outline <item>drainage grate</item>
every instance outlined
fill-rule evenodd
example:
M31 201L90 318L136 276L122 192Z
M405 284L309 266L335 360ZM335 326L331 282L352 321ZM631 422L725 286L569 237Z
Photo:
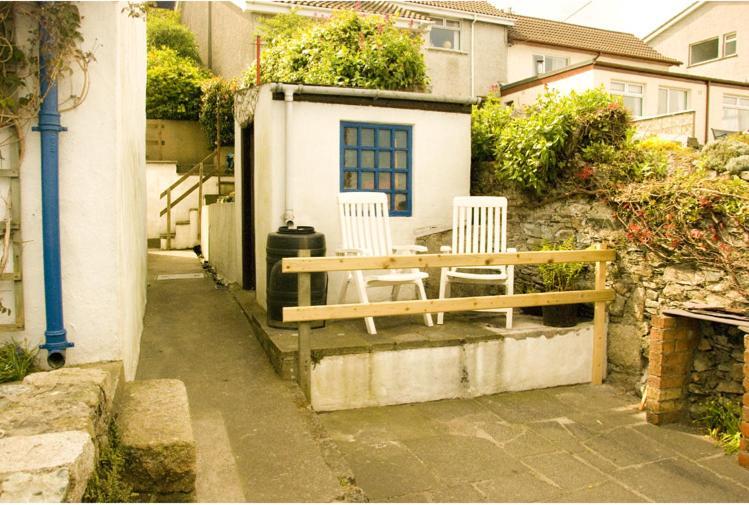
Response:
M157 280L168 280L189 279L195 279L204 278L204 273L186 273L184 274L162 274L157 276Z

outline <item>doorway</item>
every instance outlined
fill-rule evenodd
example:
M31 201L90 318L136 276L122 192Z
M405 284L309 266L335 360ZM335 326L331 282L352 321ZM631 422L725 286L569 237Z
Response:
M254 123L242 129L241 158L242 162L241 171L242 209L242 287L246 290L256 290L256 263L255 246L254 205Z

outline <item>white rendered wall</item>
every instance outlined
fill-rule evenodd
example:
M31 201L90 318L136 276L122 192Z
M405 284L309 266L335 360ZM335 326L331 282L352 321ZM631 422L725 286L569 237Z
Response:
M69 130L60 134L60 212L63 306L68 339L76 345L67 351L67 364L123 359L127 378L132 379L136 370L145 303L146 270L145 135L145 25L143 19L130 18L123 10L127 2L82 2L77 4L82 18L83 49L93 49L96 59L89 66L90 92L81 106L62 114L61 122ZM25 329L13 335L34 345L44 342L45 314L42 251L42 232L39 134L29 129L26 133L26 154L21 166L21 184ZM60 83L61 100L76 87L77 74L72 83L66 80ZM17 33L27 33L21 26Z
M207 222L207 235L205 239L208 244L209 256L208 260L221 276L229 283L241 281L241 263L237 262L235 245L237 241L235 223L235 203L215 203L205 207L204 215Z
M313 365L311 373L311 404L316 411L327 411L428 401L451 398L467 398L507 391L519 391L591 382L593 329L591 323L584 323L568 330L546 328L549 334L517 338L509 336L493 340L456 346L424 348L331 356L323 357L320 362Z
M390 217L394 245L415 243L416 230L425 226L442 225L451 223L452 201L454 196L470 194L470 115L407 109L298 102L294 102L294 123L293 134L296 199L295 212L297 225L311 225L326 235L327 255L333 255L340 246L340 238L336 198L340 188L340 121L349 121L409 125L413 126L412 189L412 217ZM255 114L255 219L258 302L265 308L266 235L281 226L284 200L284 101L272 101L266 86L261 92ZM331 304L336 301L343 278L343 273L332 273L329 278L328 299ZM412 295L411 290L407 288L402 296Z

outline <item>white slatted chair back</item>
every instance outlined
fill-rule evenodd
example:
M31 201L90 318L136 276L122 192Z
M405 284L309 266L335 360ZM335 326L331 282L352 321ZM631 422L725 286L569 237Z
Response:
M453 203L452 252L461 254L500 253L506 252L507 248L506 236L507 220L507 199L503 197L455 197Z
M387 256L392 254L392 242L390 229L387 198L385 193L371 192L347 192L338 194L338 201L343 249L357 249L362 250L364 255L373 256Z

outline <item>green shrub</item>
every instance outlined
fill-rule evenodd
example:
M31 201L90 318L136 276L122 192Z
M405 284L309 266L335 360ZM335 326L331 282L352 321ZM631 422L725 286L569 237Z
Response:
M749 171L749 155L743 155L730 159L726 165L725 169L727 173L734 174L739 174L745 171Z
M393 21L379 16L365 16L352 11L339 11L327 20L321 21L304 20L295 13L277 15L261 27L265 45L261 58L261 82L305 83L315 85L418 91L425 90L428 85L425 62L421 50L422 37L420 33L397 28ZM245 74L245 84L255 83L255 64Z
M198 47L193 34L185 25L181 24L179 12L171 10L156 8L147 8L147 31L146 33L148 49L160 49L165 47L173 49L179 56L191 59L199 64L201 63L198 50Z
M15 340L12 340L0 345L0 383L16 381L22 380L26 376L36 370L36 363L37 349L29 349Z
M237 84L235 80L227 80L217 77L203 81L199 121L209 140L209 147L215 148L216 142L216 121L218 113L221 142L221 146L234 145L234 95L237 89Z
M715 397L708 401L703 407L702 412L696 421L697 423L705 428L710 436L722 447L727 454L733 454L738 452L740 442L741 406L739 400L732 400L722 397Z
M138 502L137 496L133 494L131 486L125 482L123 478L126 456L114 418L110 423L106 439L100 445L97 466L87 485L82 501L89 503L109 503Z
M732 135L720 139L705 146L700 157L700 165L707 170L715 171L719 173L724 172L730 160L742 156L749 155L749 144L738 140L742 137Z
M149 119L161 119L194 120L198 119L200 105L201 89L202 82L210 76L209 72L202 68L193 60L178 55L174 49L169 48L149 49L147 67L146 110L146 114Z
M498 98L490 96L484 101L478 105L473 106L471 118L471 127L472 159L476 161L486 161L494 159L494 150L502 130L507 123L511 120L512 112L511 108L502 104Z
M560 291L566 291L572 289L575 282L585 268L585 264L581 263L549 263L547 264L540 264L538 268L540 275L542 281L547 290ZM569 238L560 243L555 244L546 242L541 247L540 251L552 251L571 250L575 249L574 237L570 236Z
M579 93L573 92L563 97L553 90L539 97L536 103L525 110L525 115L508 120L499 132L495 148L495 156L498 163L498 174L501 179L512 182L521 189L539 195L556 186L559 180L572 176L578 166L575 160L583 150L593 145L606 145L617 148L627 141L629 129L630 117L619 101L610 95L602 87Z

